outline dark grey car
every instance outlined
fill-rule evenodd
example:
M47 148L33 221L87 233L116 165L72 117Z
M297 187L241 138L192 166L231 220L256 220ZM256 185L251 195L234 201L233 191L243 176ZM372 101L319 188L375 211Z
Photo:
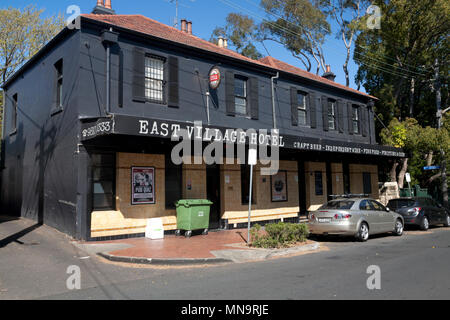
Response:
M409 197L407 198L401 198L393 199L388 202L387 207L392 210L403 216L406 225L415 225L419 226L421 230L428 230L429 226L442 224L448 228L450 221L449 211L447 210L441 205L431 198L419 197Z

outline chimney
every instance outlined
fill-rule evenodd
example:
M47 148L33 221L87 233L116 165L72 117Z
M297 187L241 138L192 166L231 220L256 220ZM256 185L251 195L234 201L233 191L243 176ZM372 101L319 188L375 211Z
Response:
M187 21L186 19L182 19L181 22L181 31L185 33L187 32Z
M111 0L97 0L97 4L95 8L93 9L92 13L95 14L111 15L115 15L115 11L112 9Z
M223 46L224 48L228 48L228 41L225 37L223 40Z
M330 65L326 65L326 71L322 76L322 77L332 81L335 81L336 76L331 70L331 69Z
M224 39L223 37L219 37L218 39L218 43L217 45L221 48L225 47L224 46Z
M187 33L191 35L192 35L192 21L188 21L187 24Z

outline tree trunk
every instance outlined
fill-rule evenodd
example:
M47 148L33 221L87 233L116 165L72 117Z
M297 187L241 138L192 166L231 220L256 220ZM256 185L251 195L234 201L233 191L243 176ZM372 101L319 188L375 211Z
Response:
M347 54L345 62L343 66L343 70L345 74L346 81L346 85L348 88L350 84L348 68L348 64L350 57L351 51L350 53L350 48L347 48Z
M415 80L413 76L411 79L410 95L410 99L409 114L412 119L414 116L414 100L415 84Z
M397 182L397 176L396 171L399 163L398 162L394 160L392 164L392 165L389 176L390 176L390 182Z
M407 171L408 165L408 158L404 158L400 161L402 162L402 166L398 176L398 185L400 189L403 188L404 184L404 178Z
M433 155L433 151L430 151L427 155L426 160L427 166L431 166L432 165Z

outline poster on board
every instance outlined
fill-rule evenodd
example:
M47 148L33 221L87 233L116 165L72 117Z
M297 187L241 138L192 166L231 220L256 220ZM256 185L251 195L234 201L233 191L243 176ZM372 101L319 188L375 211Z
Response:
M132 167L132 205L147 204L155 204L155 168L151 167Z
M276 202L287 201L287 172L285 171L279 171L278 173L272 176L271 177L272 202Z

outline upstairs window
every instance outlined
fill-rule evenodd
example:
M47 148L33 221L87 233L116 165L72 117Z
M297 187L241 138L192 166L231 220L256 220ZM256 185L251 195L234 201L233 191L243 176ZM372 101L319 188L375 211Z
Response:
M358 134L360 133L359 124L360 119L359 118L359 109L357 106L353 105L352 108L352 131L354 134Z
M247 79L242 77L236 76L235 77L234 85L235 105L235 111L236 115L248 116L247 115Z
M56 79L56 107L58 108L62 107L63 101L63 60L61 59L54 65L55 69Z
M160 103L164 103L164 83L165 85L164 76L164 59L159 57L153 56L145 56L145 98L151 101Z
M335 130L336 128L336 101L332 100L328 100L328 126L329 130Z
M306 125L307 123L307 110L306 101L307 97L306 93L298 91L300 92L297 93L298 109L298 125Z

